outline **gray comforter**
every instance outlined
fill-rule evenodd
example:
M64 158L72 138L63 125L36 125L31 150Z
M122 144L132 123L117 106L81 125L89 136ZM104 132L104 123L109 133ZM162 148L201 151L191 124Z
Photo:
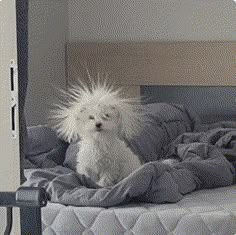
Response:
M109 188L100 188L89 179L76 173L73 168L73 161L76 151L73 147L57 139L54 133L47 127L37 127L29 128L28 152L27 159L33 164L25 170L26 181L24 186L38 186L43 187L47 190L50 200L53 202L77 206L97 206L108 207L130 202L131 201L140 201L156 203L173 202L177 202L186 194L198 189L219 187L233 184L233 177L235 170L232 164L225 158L226 153L236 160L236 124L231 122L227 123L220 123L212 125L200 125L196 118L181 106L173 106L165 104L155 104L155 106L149 106L154 110L153 117L157 129L152 127L149 134L153 131L153 135L164 135L157 142L153 141L152 146L145 146L145 141L140 143L140 138L129 142L130 146L140 157L148 156L152 156L152 159L145 158L145 164L119 183ZM175 158L180 161L172 167L161 162L160 158ZM138 149L145 149L145 152L137 152ZM168 116L162 111L168 109Z

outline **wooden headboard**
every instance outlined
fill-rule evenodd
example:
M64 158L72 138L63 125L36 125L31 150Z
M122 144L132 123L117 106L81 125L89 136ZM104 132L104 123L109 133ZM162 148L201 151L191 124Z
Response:
M140 93L140 85L175 85L198 86L236 86L236 41L210 41L160 42L156 41L154 42L125 42L103 43L91 43L87 42L71 43L67 43L67 73L68 81L72 82L77 79L87 79L86 67L92 76L106 72L108 73L108 77L116 84L127 88L127 93L132 96Z

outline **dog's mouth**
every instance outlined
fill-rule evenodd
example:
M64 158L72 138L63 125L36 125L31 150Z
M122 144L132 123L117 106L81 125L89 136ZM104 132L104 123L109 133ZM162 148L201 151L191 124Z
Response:
M96 128L96 132L100 132L104 129L101 128Z

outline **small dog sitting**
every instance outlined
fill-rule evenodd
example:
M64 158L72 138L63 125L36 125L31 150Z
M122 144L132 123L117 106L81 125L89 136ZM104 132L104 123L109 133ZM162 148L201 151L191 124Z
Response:
M126 145L125 140L139 134L143 126L145 114L138 98L121 98L121 90L115 90L105 82L99 83L93 83L90 87L83 85L74 86L69 92L69 97L71 100L66 103L58 105L56 110L54 110L51 119L52 127L55 129L59 136L68 142L77 142L80 150L77 154L77 164L76 169L78 173L90 178L98 185L104 187L112 186L126 177L142 165L140 159Z

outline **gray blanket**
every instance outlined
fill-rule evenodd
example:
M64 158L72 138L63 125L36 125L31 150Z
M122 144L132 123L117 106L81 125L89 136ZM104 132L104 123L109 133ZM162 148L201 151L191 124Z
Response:
M77 206L97 206L108 207L130 202L131 201L139 201L156 203L173 202L177 202L186 194L198 189L219 187L233 184L233 177L235 170L233 166L224 156L225 153L229 154L236 159L236 130L235 123L220 124L204 126L198 125L198 129L192 129L187 125L188 130L181 129L181 133L176 133L175 140L165 146L165 157L170 158L175 158L180 161L172 167L162 163L157 159L147 162L139 169L134 172L115 186L107 188L100 188L93 182L89 179L76 173L63 162L68 145L57 139L53 132L45 127L35 127L29 129L29 134L32 138L27 158L34 164L35 168L25 169L25 174L27 181L23 184L26 186L38 186L43 187L47 190L50 200L53 202ZM159 118L159 126L163 126L163 120ZM169 123L173 126L173 121L168 120L165 124ZM46 139L47 144L40 144L45 141ZM165 130L169 127L164 125ZM189 122L195 119L190 118ZM177 122L179 127L179 119Z

